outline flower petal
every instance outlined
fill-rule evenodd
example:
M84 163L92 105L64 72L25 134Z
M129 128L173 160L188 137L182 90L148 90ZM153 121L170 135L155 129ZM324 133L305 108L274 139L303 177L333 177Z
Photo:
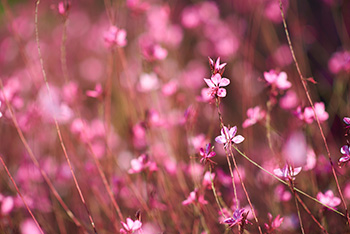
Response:
M215 138L215 140L216 142L221 144L225 144L226 142L226 137L222 135L218 136Z
M215 86L211 79L208 79L204 78L204 80L206 83L210 88L214 88Z
M229 133L229 137L230 139L234 137L236 135L237 131L237 127L235 126L231 128L230 127Z
M220 83L219 86L223 87L229 85L230 84L230 80L226 78L222 78Z
M221 80L222 79L220 74L218 73L217 73L211 77L212 82L216 85L214 86L218 86L220 84Z
M243 136L239 135L235 136L232 140L235 144L238 144L244 141L245 138Z
M226 95L226 89L223 88L219 88L217 92L217 96L221 97L225 97Z

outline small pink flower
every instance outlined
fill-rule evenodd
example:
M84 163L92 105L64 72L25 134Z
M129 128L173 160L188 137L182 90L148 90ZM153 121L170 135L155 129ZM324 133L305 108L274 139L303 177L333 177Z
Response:
M143 55L147 61L152 62L158 60L162 60L166 58L168 54L168 51L160 45L152 40L153 39L146 37L142 37L144 38L141 38L139 43L140 45L141 51Z
M212 74L215 75L216 73L220 73L218 74L222 75L225 69L225 66L228 64L226 63L220 64L220 57L218 57L214 65L214 61L209 57L208 56L209 62L209 63L211 70Z
M265 118L266 114L267 113L258 106L255 106L257 107L247 109L247 113L248 119L245 120L242 125L243 128L246 128L255 124L259 121Z
M226 95L226 90L225 88L221 88L219 87L224 87L230 84L230 80L226 78L222 78L220 74L218 73L214 74L213 74L210 79L208 79L204 78L204 80L211 90L210 95L212 97L216 95L220 97L225 97Z
M334 53L328 63L328 67L330 71L334 74L337 74L341 72L346 72L346 73L350 72L350 51L342 51Z
M0 112L0 119L3 115L2 112ZM0 101L0 109L1 107L1 99Z
M226 146L232 143L231 142L238 144L244 141L244 137L240 135L238 135L236 136L237 131L237 127L235 126L229 129L225 126L221 129L221 135L216 137L215 140L217 142L221 144L225 144L224 147L228 147Z
M315 114L312 108L313 107L306 107L302 113L302 111L301 107L298 107L296 113L297 117L301 120L305 121L307 124L311 124L314 120L316 120ZM325 107L324 103L320 102L314 104L314 108L319 121L322 122L326 121L329 117L329 114L325 111Z
M204 175L202 183L203 186L209 189L211 189L211 186L213 180L214 182L215 174L216 173L210 173L208 170Z
M94 90L88 90L86 91L86 95L93 98L98 98L102 96L103 92L102 85L99 83L98 85L97 83Z
M268 72L264 72L264 77L267 82L271 85L276 87L281 90L285 90L290 88L292 85L287 79L287 74L284 72L277 73L275 70L271 70Z
M148 169L150 172L157 171L158 169L156 163L149 160L149 158L147 154L143 154L136 159L132 159L131 162L131 169L128 170L128 173L131 174L139 173Z
M67 2L59 2L58 5L58 11L60 15L66 15L70 7L71 4L68 0Z
M231 228L237 224L239 225L243 223L244 222L249 222L246 219L247 213L244 213L245 209L243 208L241 209L236 209L231 217L224 219L221 223L230 225L229 226L229 228Z
M122 222L121 223L124 229L120 229L120 233L126 234L133 233L140 230L142 226L142 222L138 220L133 221L132 219L128 218L126 219L126 223Z
M324 195L322 192L320 192L317 194L317 198L321 203L330 207L334 208L340 204L341 202L340 198L334 196L333 192L330 190L326 191Z
M268 233L272 233L280 227L284 219L283 217L281 218L280 219L280 215L277 215L275 219L273 221L273 216L269 213L268 212L269 222L270 223L265 223L265 227L266 227Z
M292 179L294 180L296 175L299 174L302 169L302 167L293 168L293 167L287 164L281 169L279 167L278 169L274 169L274 171L273 171L275 175L286 180L289 179L289 180Z
M201 158L200 162L202 163L206 163L215 164L215 162L210 159L216 155L216 154L213 150L214 147L211 147L211 145L212 144L208 143L205 148L205 150L202 148L200 148L200 154L202 158Z
M191 192L187 199L182 202L182 206L183 205L185 206L193 203L198 203L202 205L205 205L209 202L204 199L204 195L200 195L197 193L199 193L198 189L195 189L195 190Z
M106 31L104 35L104 39L108 48L121 47L122 47L126 46L127 42L126 37L126 31L115 26L110 26L110 28Z
M349 161L350 161L350 150L348 145L345 145L341 147L340 151L343 155L339 160L339 165L346 163Z

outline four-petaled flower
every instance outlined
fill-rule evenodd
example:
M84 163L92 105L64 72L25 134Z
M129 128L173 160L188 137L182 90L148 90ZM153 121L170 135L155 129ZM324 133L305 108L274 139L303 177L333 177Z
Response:
M187 199L182 202L182 205L186 206L187 205L194 203L198 203L202 205L206 205L208 202L208 201L204 199L204 195L199 195L199 193L198 189L193 190L195 191L190 192L190 194Z
M133 233L140 230L142 226L142 222L141 222L138 220L133 221L132 219L128 218L126 219L126 223L122 222L121 223L124 229L120 229L120 233L125 234Z
M279 177L285 179L295 179L294 177L298 174L299 174L302 168L302 167L293 168L291 165L286 164L282 169L278 168L279 169L274 169L274 174Z
M341 203L341 199L337 197L336 198L331 190L329 190L324 193L326 194L324 194L321 192L320 191L317 195L317 200L318 200L323 204L328 206L334 208L340 204Z
M268 72L264 72L264 77L267 82L271 85L276 87L281 90L285 90L290 88L292 85L287 79L287 74L284 72L277 73L275 70L271 70Z
M210 159L216 155L216 154L213 150L214 147L211 147L211 144L209 143L207 144L206 145L205 150L202 148L200 148L200 154L202 158L201 158L200 162L203 163L208 163L215 164L215 162Z
M221 129L221 135L216 137L215 140L217 142L223 144L225 144L224 147L228 147L226 146L232 143L231 142L238 144L244 141L244 137L240 135L238 135L236 136L237 131L237 127L235 126L229 129L225 126Z
M228 64L226 63L220 64L220 57L218 57L214 65L214 61L209 57L208 56L209 62L209 66L210 64L211 71L213 75L217 73L220 73L218 74L222 75L225 69L225 66Z
M340 165L346 163L350 160L350 150L348 145L345 145L341 147L340 152L344 155L339 159L339 163Z
M242 125L243 128L246 128L255 124L259 121L265 118L266 114L266 111L262 110L259 106L255 106L257 107L247 109L247 113L248 119L245 120Z
M204 80L209 87L210 88L210 92L209 93L212 97L216 95L219 97L225 97L226 95L226 90L225 88L221 88L219 87L224 87L230 84L230 80L226 78L222 78L220 74L218 73L214 74L213 74L210 79L204 78Z
M284 219L283 217L281 218L280 219L280 215L277 215L275 219L273 221L273 216L269 213L268 212L269 222L270 223L265 223L265 228L267 229L268 233L272 233L273 232L277 229L279 228L282 223Z
M232 217L227 218L222 221L222 223L230 225L229 226L229 228L231 228L237 224L242 224L242 222L246 219L246 215L244 215L244 213L245 209L243 208L241 209L236 209L233 214Z

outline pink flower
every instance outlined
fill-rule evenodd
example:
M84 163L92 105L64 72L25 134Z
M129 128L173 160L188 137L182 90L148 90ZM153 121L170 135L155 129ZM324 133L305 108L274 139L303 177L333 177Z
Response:
M290 88L292 85L287 79L287 74L284 72L277 73L275 70L271 70L268 72L264 72L264 77L267 82L271 85L276 87L281 90L285 90Z
M211 189L211 186L213 180L214 182L215 174L216 173L210 173L208 170L204 175L202 183L203 186L209 189Z
M320 102L314 104L314 108L317 116L320 122L324 122L325 121L329 118L329 114L325 111L325 107L324 103ZM306 107L304 110L304 121L309 124L313 122L313 120L316 120L316 118L313 110L312 107Z
M209 142L206 146L205 150L202 148L200 148L200 154L202 158L201 158L200 162L203 163L207 163L214 164L215 162L210 159L216 155L216 154L213 150L214 147L211 147L211 145Z
M225 66L228 64L226 63L220 64L220 57L218 57L214 65L214 61L209 57L208 56L209 62L209 63L211 70L212 74L215 75L216 73L220 73L218 74L222 75L225 69Z
M350 160L350 150L348 145L345 145L341 147L340 151L343 155L339 160L339 165L346 163Z
M3 115L2 112L0 112L0 119ZM0 101L0 108L1 106L1 99Z
M122 222L121 223L124 229L120 229L120 233L126 234L126 233L130 234L128 233L135 233L133 232L138 231L140 230L142 226L142 222L141 222L138 220L133 221L132 219L128 218L126 219L126 223Z
M103 92L102 85L99 83L98 85L97 83L94 90L88 90L86 91L86 95L93 98L98 98L102 96Z
M255 124L259 121L265 118L266 114L267 113L258 106L255 106L257 107L247 109L247 113L248 119L245 120L242 125L243 128L246 128Z
M225 88L221 88L219 87L224 87L230 84L230 80L226 78L222 78L220 74L218 73L214 74L213 74L210 79L208 79L204 78L204 80L211 90L210 95L210 96L214 97L216 95L220 97L225 97L226 95L226 90Z
M204 199L204 195L200 195L197 193L199 193L198 189L195 189L195 190L191 192L187 199L182 202L182 205L186 205L184 206L194 203L198 203L202 205L205 205L209 202Z
M108 48L121 47L122 47L126 46L127 42L126 37L126 31L123 29L119 29L118 27L114 26L110 26L110 28L105 32L104 37L105 42Z
M238 144L244 141L244 137L240 135L238 135L236 136L237 131L237 127L235 126L229 129L225 126L221 129L221 135L216 137L215 140L217 142L221 144L225 144L224 147L227 147L228 144L231 144L231 142Z
M271 233L278 229L281 225L284 219L283 217L281 218L280 219L280 215L277 215L275 219L273 220L272 221L273 217L270 213L268 213L269 221L269 223L265 223L265 227L266 227L268 233Z
M334 53L328 63L328 67L330 71L334 74L337 74L341 72L350 72L350 51L340 51L342 52L338 52Z
M274 169L274 174L279 177L286 180L287 179L295 179L294 177L298 174L299 174L302 169L302 167L293 168L293 167L287 164L281 169L279 167L278 169Z
M227 218L222 221L222 223L230 225L229 226L229 228L231 228L237 224L242 224L244 222L249 222L246 219L247 213L244 214L245 209L243 208L241 209L236 209L233 214L232 217Z
M340 204L341 202L340 198L334 196L333 192L330 190L326 191L324 195L322 192L320 192L317 194L317 198L321 203L330 207L334 208Z
M156 163L149 160L149 158L147 154L143 154L136 159L132 159L131 162L131 169L128 170L128 173L133 174L141 172L147 170L148 168L150 172L157 171L158 169Z
M284 96L280 99L279 104L281 108L286 109L291 109L296 107L298 103L298 98L297 94L293 91L292 90L288 90Z
M152 62L158 60L162 60L166 58L168 54L168 51L164 48L155 42L150 38L146 37L142 37L144 38L141 38L139 43L140 45L141 51L146 60Z
M59 2L58 5L58 11L60 15L66 15L70 7L70 3L71 4L68 0L67 2Z

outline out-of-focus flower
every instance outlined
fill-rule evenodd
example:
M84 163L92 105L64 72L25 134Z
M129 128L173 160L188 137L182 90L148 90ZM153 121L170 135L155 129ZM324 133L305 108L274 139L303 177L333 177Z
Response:
M278 1L270 0L268 0L264 11L265 15L265 17L275 23L280 23L282 22L282 18L280 10L280 6ZM289 7L289 1L287 0L282 0L283 8L285 15Z
M303 167L303 170L307 171L309 170L313 170L311 169L315 168L317 160L316 157L316 155L313 149L312 148L308 148L307 150L306 157L306 163Z
M2 112L0 112L0 119L3 115ZM1 99L0 101L0 108L1 106Z
M120 229L120 233L125 234L135 233L135 232L139 233L139 230L140 232L142 226L142 222L138 220L133 221L132 219L128 218L126 219L126 223L122 222L121 223L123 227L123 229Z
M228 224L230 228L231 228L237 224L242 224L243 221L249 222L246 219L246 215L248 215L244 213L245 209L243 208L241 209L236 209L233 214L232 217L227 218L222 221L223 224Z
M350 51L342 51L334 53L328 63L328 67L330 71L334 74L337 74L341 72L346 72L346 73L350 72Z
M259 106L255 106L257 107L249 108L247 111L247 113L248 119L245 120L242 125L243 128L246 128L255 124L259 121L265 118L266 114L266 111L262 110Z
M292 193L291 195L290 191L286 190L284 185L281 184L277 186L276 187L274 191L276 200L285 202L289 201L292 197Z
M269 221L269 223L265 223L265 228L266 228L268 233L272 233L280 227L284 219L282 216L280 219L280 215L277 215L275 219L274 220L272 214L268 213Z
M93 98L98 98L102 96L103 92L102 86L99 82L98 85L97 83L94 90L88 90L86 91L86 95Z
M108 30L108 31L105 32L104 37L105 42L108 48L121 47L122 47L126 46L127 42L126 37L126 31L115 26L110 26Z
M58 11L60 15L67 15L68 12L70 8L71 3L69 2L71 1L67 1L65 2L59 2L58 5Z
M155 73L151 72L153 73L144 73L140 75L139 82L137 88L139 91L143 92L147 92L158 89L160 85L158 77Z
M203 163L207 163L214 164L215 162L210 159L216 155L216 154L213 150L213 148L210 143L208 143L205 148L206 149L200 148L200 154L202 158L201 158L200 162Z
M348 145L345 145L341 147L340 151L343 155L339 160L339 165L341 165L348 162L350 159L350 150Z
M292 85L287 79L287 74L284 72L277 73L275 70L271 70L268 72L264 72L264 77L267 82L272 86L274 86L281 90L284 90L289 89Z
M21 234L41 234L41 232L35 223L31 218L27 218L29 219L24 220L21 224L20 226Z
M217 72L218 73L222 76L223 73L225 69L225 65L226 67L227 63L220 64L220 58L219 56L214 64L214 61L209 57L208 56L209 62L209 63L211 70L211 71L214 76Z
M326 194L324 194L321 192L318 193L316 197L317 197L317 201L318 200L323 204L328 206L334 208L340 204L341 203L341 199L337 197L336 198L331 190L329 190L324 193Z
M302 120L308 124L310 124L315 120L316 120L315 114L312 108L313 107L306 107L303 112L301 108L302 107L298 107L295 113L296 116L301 120ZM329 117L329 114L325 111L325 107L324 103L320 102L314 104L314 108L319 121L322 122L326 121Z
M282 96L279 102L280 107L284 109L292 109L296 107L298 103L298 97L297 95L294 91L290 90L289 89L283 97Z
M221 129L221 135L216 137L215 140L217 142L221 144L225 144L224 147L228 147L226 146L232 143L231 142L238 144L244 141L244 137L240 135L238 135L236 136L237 131L237 127L235 126L229 129L225 126Z
M9 196L5 196L7 197L4 197L0 199L1 201L1 212L3 215L7 215L13 210L14 206L14 201L13 197Z
M210 189L211 187L212 181L214 181L215 175L215 173L211 173L208 171L204 174L203 178L202 185L207 188Z
M279 169L274 169L274 174L279 177L286 180L288 179L289 180L293 179L294 180L296 175L299 174L302 169L302 167L293 168L291 165L286 164L282 169L278 168Z
M148 169L151 172L156 171L158 170L157 166L155 162L149 160L149 158L147 154L143 154L136 159L132 159L131 162L131 169L128 170L128 173L133 174L138 173L144 171Z
M131 10L133 11L133 13L137 14L145 12L150 7L149 3L145 2L141 2L140 0L127 0L126 3L127 7Z
M153 39L146 37L144 37L140 39L140 45L141 51L146 60L150 62L158 60L162 60L166 58L168 54L168 51L160 45L152 40Z
M206 205L208 202L208 201L204 199L204 195L199 195L199 193L198 189L195 189L195 190L191 192L187 199L182 202L182 205L188 205L194 203L194 204L198 203L202 205Z
M226 95L226 90L225 88L221 88L219 87L224 87L230 84L230 80L226 78L222 78L220 74L218 73L214 74L213 74L210 79L208 79L204 78L204 80L211 90L210 95L210 96L214 96L216 95L220 97L225 97Z

